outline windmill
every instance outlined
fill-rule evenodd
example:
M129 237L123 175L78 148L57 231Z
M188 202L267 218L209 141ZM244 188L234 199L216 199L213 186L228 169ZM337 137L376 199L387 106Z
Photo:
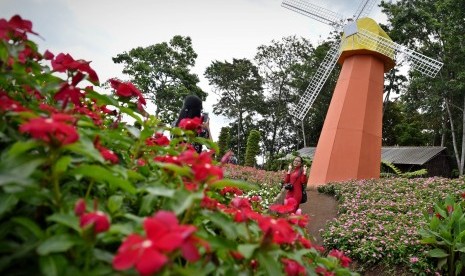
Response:
M442 67L442 63L405 47L392 41L373 19L366 17L378 0L362 0L353 17L346 19L339 14L304 0L283 0L282 6L333 27L338 31L343 33L341 40L333 45L328 52L319 68L311 79L309 85L296 106L291 109L291 114L302 121L305 117L337 62L341 64L342 68L333 95L318 143L314 157L308 183L310 187L325 184L331 181L341 181L355 179L379 178L381 154L382 116L382 98L384 82L384 73L395 67L395 61L406 60L412 68L427 76L434 77Z

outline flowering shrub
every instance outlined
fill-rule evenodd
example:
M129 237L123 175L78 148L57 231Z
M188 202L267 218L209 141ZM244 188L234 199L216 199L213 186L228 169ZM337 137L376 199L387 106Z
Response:
M330 222L322 235L326 248L338 248L366 266L382 263L389 265L404 265L410 268L416 274L430 274L435 270L427 254L430 248L420 242L419 230L426 227L427 222L423 215L433 208L436 201L444 199L448 194L461 195L465 189L465 183L463 179L426 178L417 179L397 179L389 179L358 181L326 185L319 188L319 191L333 194L340 200L338 220Z
M249 198L253 198L257 197L260 198L259 204L264 210L268 209L271 204L273 204L281 189L281 184L280 184L283 179L284 171L277 171L279 172L260 170L252 167L229 164L225 164L223 168L225 176L231 179L241 180L258 185L258 189L249 191L245 193L245 196Z
M110 81L112 94L97 93L99 79L89 62L61 53L56 56L48 51L42 54L28 36L34 34L31 21L15 16L9 20L0 19L0 271L3 275L129 275L173 274L178 275L271 274L302 275L307 272L321 274L350 275L346 258L341 253L325 257L311 244L305 230L306 216L295 214L278 218L262 214L252 200L239 195L242 190L254 189L253 185L238 181L223 179L223 168L212 160L212 152L197 153L190 145L195 142L208 143L205 139L195 137L196 120L182 123L183 128L168 128L144 111L145 101L141 92L132 84L114 79ZM139 127L126 124L120 119L124 116L131 116ZM176 138L170 140L162 134L168 131ZM224 189L229 189L235 196L224 196Z

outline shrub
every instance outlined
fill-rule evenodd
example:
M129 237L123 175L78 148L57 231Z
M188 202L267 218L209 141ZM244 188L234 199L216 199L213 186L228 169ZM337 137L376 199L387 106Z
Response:
M248 137L247 142L246 152L245 159L245 166L251 166L251 167L255 166L256 161L255 158L260 151L259 145L260 137L260 132L256 130L251 130Z

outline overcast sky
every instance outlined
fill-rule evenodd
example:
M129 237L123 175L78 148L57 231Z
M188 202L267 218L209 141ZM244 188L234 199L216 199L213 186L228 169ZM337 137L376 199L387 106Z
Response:
M211 122L212 136L217 139L220 128L227 125L227 121L212 115L212 104L216 103L216 98L203 75L206 68L214 60L227 61L231 62L233 58L247 58L252 59L258 46L268 44L273 40L279 40L284 37L292 35L303 36L315 44L327 37L330 27L302 15L281 7L281 0L0 0L0 18L9 18L15 14L32 21L34 31L40 34L43 39L34 38L42 52L47 49L56 54L61 52L71 54L74 58L92 61L91 65L96 71L102 82L112 77L129 78L121 74L122 66L114 64L111 58L118 54L140 46L144 47L158 43L167 42L175 35L191 36L194 50L198 55L193 72L197 74L201 80L199 86L209 94L204 109L211 113ZM357 9L359 1L333 0L328 1L312 0L312 3L325 7L348 17ZM376 20L380 20L380 7L375 7L370 15Z

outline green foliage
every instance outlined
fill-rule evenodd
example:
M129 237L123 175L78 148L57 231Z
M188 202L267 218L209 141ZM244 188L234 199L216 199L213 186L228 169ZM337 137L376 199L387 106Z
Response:
M334 247L344 251L352 258L358 261L365 269L382 264L390 268L394 268L399 265L407 267L415 275L429 275L434 274L435 266L427 252L433 249L420 241L421 237L419 231L429 223L423 214L431 212L437 201L441 200L450 194L459 197L465 190L465 179L425 178L414 179L394 178L393 179L363 180L329 184L320 187L318 191L330 193L337 198L339 202L338 218L327 225L322 235L325 247L329 249ZM446 233L441 231L441 235L449 235Z
M245 166L251 166L251 167L255 166L256 161L255 159L257 155L260 151L259 143L260 141L260 132L257 130L251 130L249 134L247 141L246 155L245 158Z
M429 221L424 229L421 229L419 232L422 237L421 242L425 244L431 245L432 249L426 253L437 261L437 267L444 272L451 276L462 275L465 263L465 217L464 213L465 203L462 198L457 202L454 196L448 195L444 201L439 202L434 205L434 213L425 213L426 220Z
M183 100L187 95L194 94L203 99L208 95L198 87L199 80L198 76L190 72L191 68L195 65L195 60L197 56L192 46L191 37L175 36L168 43L164 42L144 47L138 47L122 53L113 58L113 62L124 65L123 73L129 75L132 81L140 88L142 93L152 101L156 107L155 114L160 120L168 123L175 121L182 105Z
M218 160L220 160L222 156L226 153L229 148L230 150L230 129L227 127L222 127L220 131L219 137L218 140L218 145L219 151L218 156Z
M393 164L390 162L381 161L382 168L386 167L387 168L395 174L393 174L390 172L383 172L382 171L381 176L386 177L391 177L393 176L405 178L414 178L427 176L428 172L425 168L410 172L403 172Z

